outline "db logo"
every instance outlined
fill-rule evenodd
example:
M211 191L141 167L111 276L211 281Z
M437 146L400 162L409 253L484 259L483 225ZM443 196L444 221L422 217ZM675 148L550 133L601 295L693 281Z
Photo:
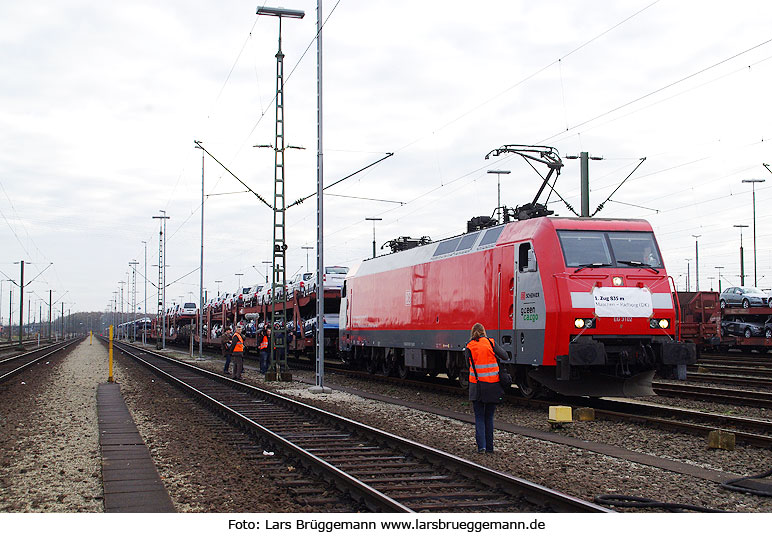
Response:
M525 300L525 292L521 292L520 295L520 300Z

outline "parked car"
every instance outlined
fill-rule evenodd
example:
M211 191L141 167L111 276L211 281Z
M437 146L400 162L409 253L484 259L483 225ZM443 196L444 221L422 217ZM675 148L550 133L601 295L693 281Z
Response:
M772 308L772 297L770 297L760 289L753 287L728 287L720 294L720 307L723 308L734 305L741 306L744 308L748 308L752 306L767 306Z
M772 339L772 316L768 316L763 326L764 328L764 334L765 338L770 339Z
M230 294L226 300L225 298L224 305L224 306L228 312L232 311L235 305L235 301L237 300L240 293L241 292L237 291L235 292Z
M217 312L221 311L224 303L231 295L230 293L226 293L224 292L219 295L216 300L214 304L214 310Z
M262 304L263 302L264 295L266 291L269 287L268 285L258 285L252 295L252 305Z
M325 272L323 276L323 285L325 290L342 290L343 284L349 268L344 266L329 266L325 268ZM318 283L317 280L316 273L314 273L308 281L311 285L310 290L315 291Z
M772 324L764 324L755 322L747 321L742 317L737 316L728 318L721 320L721 330L722 336L730 335L733 336L743 336L749 338L756 336L765 336L765 330L770 330L768 337L772 337Z
M310 290L309 280L315 275L310 272L300 272L293 277L288 284L288 297L291 298L297 294L300 296L305 296Z
M276 298L278 300L282 299L283 297L284 290L281 285L277 286L275 294L273 294L272 285L267 285L264 291L262 302L265 304L269 304L272 302L272 298Z
M186 302L182 307L180 311L180 317L192 317L196 315L196 304L193 302Z
M249 287L247 292L244 294L242 303L246 307L251 307L255 305L257 301L257 295L262 286L258 284L256 284Z

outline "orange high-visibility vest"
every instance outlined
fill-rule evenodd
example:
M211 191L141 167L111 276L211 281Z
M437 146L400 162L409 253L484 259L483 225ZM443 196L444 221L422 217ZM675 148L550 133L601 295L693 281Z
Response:
M469 382L472 383L482 382L495 383L499 381L498 373L499 369L497 361L492 346L493 340L486 338L481 338L477 340L472 340L465 346L470 350L472 357L469 370ZM475 368L477 374L475 377ZM472 367L473 363L474 369Z
M267 335L264 335L260 345L259 344L259 349L262 350L267 349L268 347L268 339Z
M244 348L243 341L243 339L239 333L234 333L234 339L238 339L234 346L233 351L234 352L238 353L239 352L243 352Z

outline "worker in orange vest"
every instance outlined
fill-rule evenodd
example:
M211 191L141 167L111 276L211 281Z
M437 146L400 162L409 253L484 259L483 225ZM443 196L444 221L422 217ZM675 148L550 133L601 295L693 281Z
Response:
M260 361L260 371L264 376L267 372L269 367L269 363L268 359L270 351L270 327L263 326L259 335L260 340L258 345Z
M242 334L243 326L238 325L231 341L233 356L232 360L233 364L233 379L240 380L243 370L243 362L244 342Z
M482 324L476 322L471 330L471 337L465 349L465 357L469 364L469 400L473 402L473 406L475 417L475 438L479 453L493 453L493 438L494 424L493 420L496 404L500 402L504 391L499 382L499 371L498 360L508 360L510 356L500 347L495 345L494 341L486 336L486 332Z

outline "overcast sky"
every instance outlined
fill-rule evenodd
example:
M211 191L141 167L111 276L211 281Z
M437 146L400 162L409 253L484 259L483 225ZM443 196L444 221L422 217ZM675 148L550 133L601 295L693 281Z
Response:
M499 2L327 0L324 5L324 172L327 185L392 152L394 156L334 187L325 199L325 264L354 266L372 253L372 223L364 217L382 217L375 226L378 247L397 236L429 236L434 240L463 232L470 217L491 214L496 205L496 178L487 169L511 169L501 180L502 203L512 207L531 201L541 181L535 172L515 154L485 161L486 153L504 144L554 145L562 156L586 151L604 160L590 162L591 212L646 158L597 216L645 218L653 225L669 272L681 287L699 234L700 288L717 288L717 266L723 266L723 286L739 283L739 224L752 225L752 187L742 179L768 179L756 187L756 234L759 287L772 287L772 175L762 164L772 162L770 90L772 63L772 4L767 1L503 1ZM256 16L257 1L113 2L43 1L0 3L0 278L19 278L19 260L29 261L25 282L53 263L31 286L33 304L50 289L74 311L105 310L135 259L143 273L147 241L148 277L157 283L159 209L169 214L167 249L168 279L167 301L198 298L202 153L193 144L198 141L260 195L272 202L274 152L252 146L273 143L278 19ZM214 162L207 157L205 169L206 194L227 193L206 198L204 286L212 293L260 281L271 256L272 212ZM307 148L286 151L286 202L316 191L316 2L297 0L282 7L306 11L304 20L283 20L285 144ZM306 266L306 249L316 241L316 201L312 199L287 211L288 276ZM579 211L579 161L567 159L555 188ZM743 229L747 283L753 284L753 229ZM9 281L2 282L2 318L7 321ZM559 216L574 215L560 201L549 204ZM142 301L144 281L137 275L138 301Z

